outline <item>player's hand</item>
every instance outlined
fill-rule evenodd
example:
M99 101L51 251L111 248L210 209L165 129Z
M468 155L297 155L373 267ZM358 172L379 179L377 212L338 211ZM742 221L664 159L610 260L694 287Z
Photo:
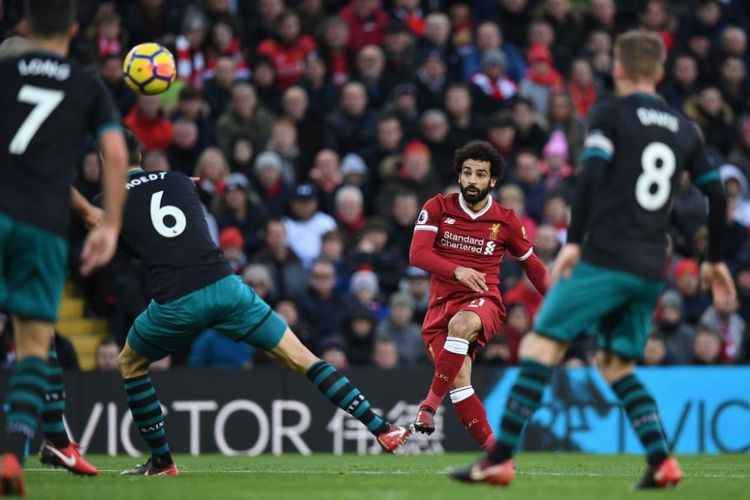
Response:
M470 268L458 266L454 272L454 276L458 281L462 283L473 291L476 292L488 291L489 289L486 283L485 274Z
M115 228L109 225L101 224L90 231L85 241L81 255L81 262L80 271L83 276L86 276L96 269L108 263L112 258L115 252L117 246L119 231Z
M104 212L102 209L92 205L82 216L84 222L88 228L93 228L99 225L103 221Z
M552 285L561 277L569 278L571 274L574 266L579 262L581 253L580 245L569 243L563 246L556 259L550 273L550 281Z
M719 306L723 305L727 306L736 302L736 291L734 283L730 273L726 265L722 262L704 262L701 267L701 285L704 291L711 291L714 305Z

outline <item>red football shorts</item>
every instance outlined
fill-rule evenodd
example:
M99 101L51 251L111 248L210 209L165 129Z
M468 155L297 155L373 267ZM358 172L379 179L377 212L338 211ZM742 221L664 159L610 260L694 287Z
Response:
M422 339L433 362L442 350L448 334L448 325L453 316L462 311L474 312L480 317L483 328L477 340L470 346L469 353L473 361L478 350L480 349L502 329L506 313L505 309L499 297L485 296L479 297L450 300L432 306L427 310L422 329Z

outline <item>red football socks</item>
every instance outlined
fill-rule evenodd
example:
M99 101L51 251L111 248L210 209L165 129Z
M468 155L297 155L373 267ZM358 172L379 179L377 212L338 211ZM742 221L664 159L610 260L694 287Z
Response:
M495 438L487 418L486 411L481 401L476 395L472 387L468 386L451 391L450 396L460 420L466 429L480 446L486 451L490 451L493 447L495 443Z
M446 340L443 348L435 362L435 370L433 378L427 398L421 403L421 407L427 406L435 413L452 386L462 366L469 347L469 342L463 338L449 336Z

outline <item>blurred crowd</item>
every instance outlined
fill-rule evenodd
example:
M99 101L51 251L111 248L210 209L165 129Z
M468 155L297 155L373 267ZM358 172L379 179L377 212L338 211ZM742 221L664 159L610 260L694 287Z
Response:
M144 170L175 170L200 178L197 184L212 235L237 273L279 312L312 350L337 367L373 365L388 369L427 363L419 332L429 299L429 275L407 263L413 225L422 204L432 195L457 191L452 152L472 139L492 142L509 166L493 197L521 215L539 258L550 265L565 237L587 119L595 101L612 95L612 45L618 33L637 27L658 33L667 48L666 75L658 90L666 101L700 125L711 162L718 168L729 198L724 253L738 284L739 302L716 309L700 285L699 267L707 249L706 203L686 174L679 179L670 229L671 257L643 363L655 366L691 364L712 365L750 363L750 243L747 238L750 221L750 130L747 39L750 8L740 0L590 0L180 0L80 1L79 33L72 46L71 57L100 74L120 108L124 122L144 143ZM91 315L107 318L110 333L97 350L97 367L110 370L132 321L151 299L141 266L123 254L92 278L81 278L76 259L87 229L76 219L71 239L71 276ZM510 256L503 264L501 279L507 314L505 326L478 356L477 364L509 367L517 363L519 341L530 329L541 299ZM124 86L122 56L135 44L155 40L169 47L177 59L178 79L169 92L159 96L139 96ZM248 367L267 363L266 357L209 329L163 366ZM92 144L82 152L75 185L89 200L100 191L101 166ZM573 345L564 362L569 366L591 365L596 337L587 337ZM20 2L4 1L1 38L20 31Z

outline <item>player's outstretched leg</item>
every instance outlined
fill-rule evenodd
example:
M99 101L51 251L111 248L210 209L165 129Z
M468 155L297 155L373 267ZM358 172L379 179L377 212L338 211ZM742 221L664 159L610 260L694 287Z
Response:
M48 367L48 386L41 414L43 423L44 439L39 456L41 463L52 466L64 468L77 475L98 475L98 470L81 456L77 443L70 441L65 426L63 418L65 407L65 391L63 383L63 375L54 346L49 350Z
M477 338L482 328L481 318L475 313L468 311L461 311L452 317L448 325L448 334L442 349L436 358L434 374L427 397L422 401L414 423L415 429L419 432L430 434L435 431L434 422L434 416L438 408L450 390L463 366L469 349L470 343Z
M609 353L600 353L598 359L598 366L603 376L610 384L613 390L620 400L634 430L645 449L648 468L640 482L636 485L637 489L665 488L675 486L682 478L682 473L676 459L668 457L668 448L660 416L655 401L650 393L633 372L634 362Z
M472 483L487 483L505 486L511 483L514 475L513 454L519 442L525 425L539 407L545 387L549 383L552 373L552 367L564 350L565 344L530 333L524 340L521 347L520 373L507 399L501 422L500 431L494 448L484 457L472 464L449 471L449 475L456 480Z
M150 361L131 349L128 342L118 356L118 367L123 377L124 385L127 396L127 401L135 423L141 435L150 448L151 456L144 464L129 470L123 471L121 475L138 475L155 476L178 475L178 470L173 461L167 441L164 426L164 419L160 403L147 371Z
M412 433L411 429L389 423L371 410L369 400L355 387L351 383L348 378L340 374L336 368L318 358L303 345L291 330L287 328L279 344L269 352L287 366L297 372L305 374L312 384L316 386L330 402L359 420L376 438L381 447L388 452L393 452L403 444Z

